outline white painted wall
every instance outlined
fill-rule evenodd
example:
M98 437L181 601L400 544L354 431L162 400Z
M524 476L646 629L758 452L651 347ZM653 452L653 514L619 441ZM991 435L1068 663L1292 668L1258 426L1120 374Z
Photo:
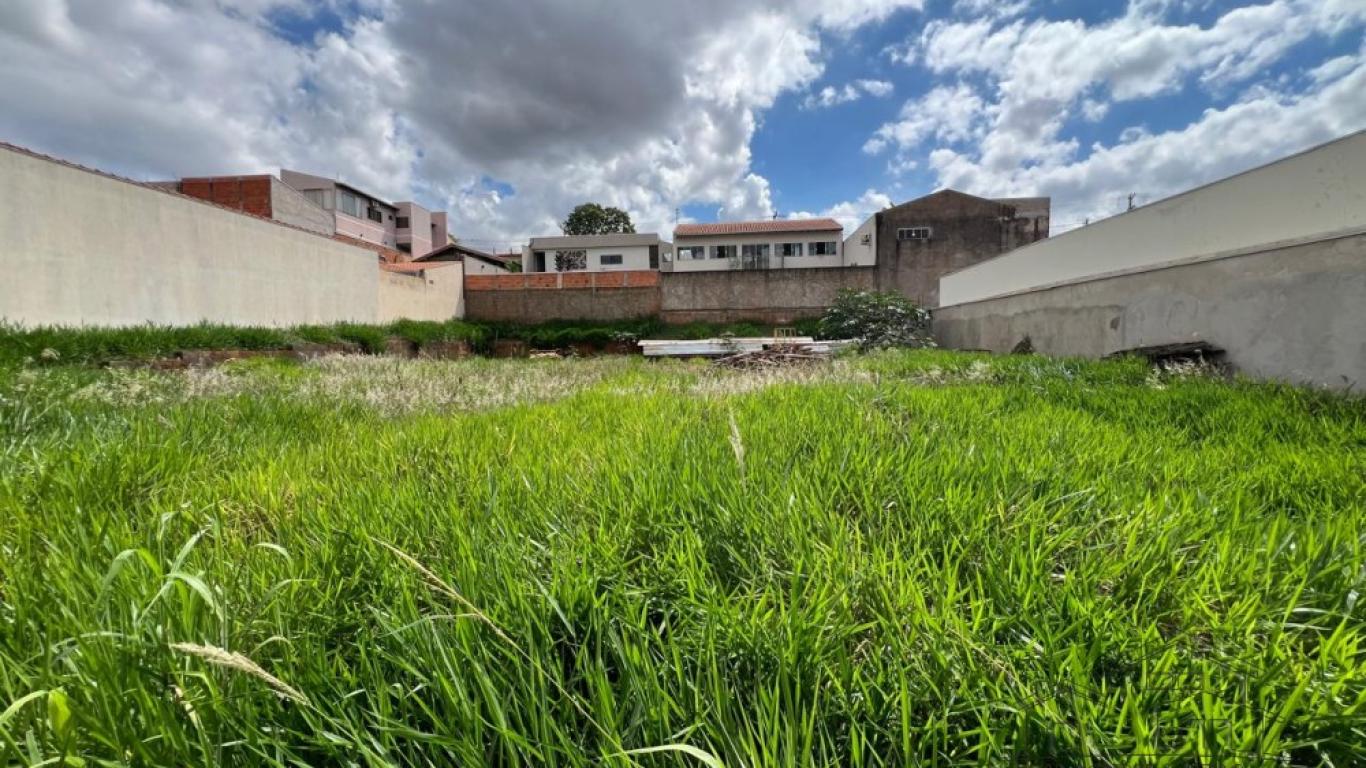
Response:
M489 263L479 259L471 258L467 258L463 262L464 266L463 268L466 274L475 275L495 275L510 274L509 270Z
M401 319L444 321L464 317L463 262L435 262L430 268L411 274L380 271L378 283L378 322L386 323Z
M877 245L877 214L874 214L859 226L843 244L843 252L846 263L851 266L872 266L876 265Z
M730 260L711 258L712 247L718 245L735 245L738 253L743 245L768 244L770 248L769 269L794 268L837 267L844 266L842 232L806 232L801 233L771 233L736 235L675 236L673 258L665 271L682 272L717 271L731 270ZM809 256L811 243L818 241L835 243L835 255ZM705 245L708 259L679 259L680 249ZM780 257L779 245L783 243L802 243L803 257Z
M587 248L588 271L612 271L645 270L651 269L648 246L628 246L621 247ZM622 265L602 265L601 260L602 255L622 255ZM548 253L548 261L552 258Z
M0 147L0 308L0 318L24 325L128 325L148 323L186 325L204 321L227 324L279 326L352 320L370 322L376 317L376 257L371 251L180 196Z
M1358 228L1366 224L1366 130L1273 163L1025 247L940 279L940 306L954 305L1071 281Z
M649 254L650 248L646 245L634 246L586 247L566 249L570 250L585 250L587 260L587 269L578 271L596 272L652 270ZM555 273L554 256L556 249L538 249L545 252L545 272ZM622 256L622 265L601 265L601 256L618 254ZM529 245L523 248L523 265L531 265L534 261L534 252Z

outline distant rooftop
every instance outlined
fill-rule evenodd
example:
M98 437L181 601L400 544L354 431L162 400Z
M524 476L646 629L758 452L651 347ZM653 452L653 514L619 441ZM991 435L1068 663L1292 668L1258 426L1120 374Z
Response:
M675 237L743 234L759 234L793 232L843 232L843 226L834 220L827 218L812 219L743 221L739 222L724 222L678 225L674 231Z

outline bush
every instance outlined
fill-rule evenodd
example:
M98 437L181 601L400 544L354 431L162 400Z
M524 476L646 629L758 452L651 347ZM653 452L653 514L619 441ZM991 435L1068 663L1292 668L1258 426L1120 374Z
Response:
M821 337L835 339L856 339L863 350L892 347L933 347L930 312L898 293L863 291L847 289L840 293L835 303L824 315L820 323Z

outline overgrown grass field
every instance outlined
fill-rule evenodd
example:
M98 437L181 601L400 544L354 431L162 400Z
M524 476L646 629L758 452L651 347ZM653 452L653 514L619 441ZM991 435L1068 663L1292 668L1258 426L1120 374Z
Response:
M271 361L168 374L60 366L0 367L0 763L109 765L1350 766L1366 764L1366 407L1362 400L1262 384L1154 374L1137 361L1094 363L927 352L888 352L770 373L631 359L404 361L357 357L302 364Z

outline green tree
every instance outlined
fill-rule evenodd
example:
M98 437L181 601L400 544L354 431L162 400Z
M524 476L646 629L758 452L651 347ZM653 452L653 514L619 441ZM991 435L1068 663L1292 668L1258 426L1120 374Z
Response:
M629 215L623 210L613 207L605 207L595 203L584 203L575 208L561 225L564 235L587 235L629 233L636 232Z

